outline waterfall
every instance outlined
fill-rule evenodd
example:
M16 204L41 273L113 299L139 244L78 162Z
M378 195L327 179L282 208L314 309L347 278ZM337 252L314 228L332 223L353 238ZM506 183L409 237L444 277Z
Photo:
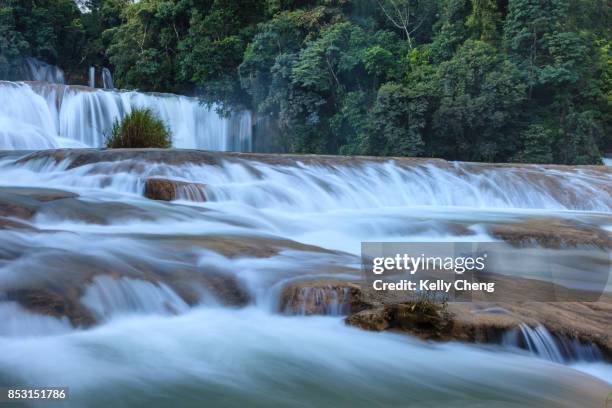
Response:
M59 67L44 62L32 57L29 57L25 59L24 63L26 74L23 80L42 81L53 83L64 84L65 80L63 71Z
M502 342L503 345L525 349L534 355L547 360L562 364L568 363L572 361L583 361L594 362L603 360L603 355L596 345L582 343L576 339L572 339L562 336L556 336L550 333L544 326L540 325L532 328L525 324L521 324L517 329L511 330L505 333Z
M90 88L94 88L96 87L95 72L95 68L94 66L90 66L88 72L88 85Z
M111 72L108 68L104 67L102 69L102 74L103 88L106 89L113 90L115 89L114 84Z
M146 107L156 112L171 130L173 137L173 146L179 148L192 148L227 151L251 151L251 138L250 113L241 111L228 118L221 117L212 109L202 106L197 98L165 94L153 94L130 91L117 91L99 90L89 87L0 81L0 101L11 101L11 103L0 103L0 149L44 149L62 147L102 147L114 122L136 107Z

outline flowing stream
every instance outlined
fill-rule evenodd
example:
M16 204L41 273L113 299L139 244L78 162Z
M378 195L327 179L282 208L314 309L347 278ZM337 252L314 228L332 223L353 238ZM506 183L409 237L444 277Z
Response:
M255 406L558 407L601 407L612 382L612 367L596 349L556 341L544 329L523 327L496 346L424 342L406 335L362 331L343 324L345 294L340 292L321 317L287 313L278 303L283 287L305 279L359 280L359 242L369 240L494 241L486 226L492 223L514 223L545 217L575 222L609 231L612 224L612 172L606 168L579 168L481 165L430 160L410 162L204 153L189 161L190 151L143 154L75 150L33 153L6 151L0 155L0 197L32 211L30 219L9 218L26 226L0 231L0 384L70 386L71 407L169 406ZM149 178L164 178L194 184L170 202L145 199L145 181ZM60 293L63 300L44 300L64 309L59 314L27 309L15 299L14 293L42 293ZM31 95L44 108L46 99L29 84L2 85ZM100 91L99 97L121 99L128 96ZM316 299L324 295L312 290L304 295ZM565 358L562 347L575 351L572 358ZM99 91L74 96L82 99Z

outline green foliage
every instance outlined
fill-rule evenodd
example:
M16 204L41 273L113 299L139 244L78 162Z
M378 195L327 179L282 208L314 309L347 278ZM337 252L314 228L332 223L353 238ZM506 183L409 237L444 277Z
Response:
M516 147L515 135L517 134L516 124L526 93L526 86L521 80L519 70L492 46L482 41L467 40L450 61L444 62L439 66L436 77L439 85L441 97L439 106L433 117L433 124L435 132L435 145L445 157L462 160L481 161L489 161L507 157Z
M80 12L73 0L5 0L0 3L0 77L11 78L19 73L15 71L21 66L23 57L32 56L53 64L65 66L78 65L81 57L80 52L85 40L84 30L80 17Z
M371 115L371 131L367 146L367 153L374 154L405 156L418 156L423 152L424 144L422 132L426 125L426 119L425 114L428 109L428 104L426 99L413 95L408 88L396 83L385 83L379 90Z
M170 130L166 127L162 120L156 117L154 113L149 109L134 109L121 120L117 120L114 124L111 133L106 142L107 148L170 148L172 143Z
M141 0L83 0L90 12L81 13L70 0L0 0L0 78L15 78L23 57L34 56L84 74L88 65L109 66L119 87L198 94L205 104L216 107L223 113L247 107L271 125L275 147L287 152L435 156L458 160L599 163L602 151L612 151L612 101L611 10L606 0Z
M551 163L553 159L552 152L552 142L554 139L554 132L542 125L538 124L532 124L520 133L519 140L521 146L519 151L512 159L512 161L530 163Z
M226 112L232 107L240 106L247 96L241 87L237 68L242 61L248 41L252 36L254 26L263 19L265 11L265 0L215 0L209 5L202 7L194 4L190 13L189 28L184 38L180 42L178 47L179 57L179 70L180 78L197 84L201 87L204 101L209 105L216 103L223 107L220 109Z

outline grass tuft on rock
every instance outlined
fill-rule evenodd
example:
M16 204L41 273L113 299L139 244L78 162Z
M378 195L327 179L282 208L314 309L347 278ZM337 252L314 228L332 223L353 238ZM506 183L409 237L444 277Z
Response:
M113 126L112 131L106 142L107 148L168 148L172 147L171 131L166 126L149 108L135 109L130 113L120 120L116 120Z

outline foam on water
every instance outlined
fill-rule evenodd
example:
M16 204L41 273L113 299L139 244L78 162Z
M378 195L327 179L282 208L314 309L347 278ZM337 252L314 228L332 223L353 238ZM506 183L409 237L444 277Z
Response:
M0 320L3 324L0 324L0 338L7 337L22 339L24 338L59 334L73 332L73 328L66 317L54 317L35 313L28 311L15 302L7 301L0 301Z

